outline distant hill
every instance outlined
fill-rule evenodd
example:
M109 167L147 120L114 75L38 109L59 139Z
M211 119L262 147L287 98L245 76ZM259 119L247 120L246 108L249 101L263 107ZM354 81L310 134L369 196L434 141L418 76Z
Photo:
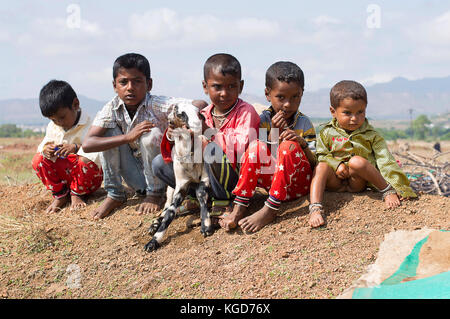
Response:
M450 112L450 76L443 78L428 78L417 80L410 80L400 77L396 78L389 82L372 85L366 87L368 95L368 106L367 113L370 118L379 119L409 119L410 115L409 110L412 108L414 117L420 114L433 115L446 113ZM303 97L301 107L302 112L311 117L329 117L329 93L331 88L327 88L314 91L306 91ZM242 98L250 103L256 103L264 105L269 105L265 98L266 97L247 94L243 94Z
M4 124L8 123L26 125L45 125L50 121L43 117L40 110L38 98L34 99L16 99L0 100L0 108L1 112L0 119L0 124ZM80 104L84 111L93 116L101 109L106 102L92 99L82 95L78 95L80 102Z
M369 102L367 116L372 119L379 119L402 120L411 119L409 110L413 110L412 114L414 118L421 114L433 116L450 112L450 76L442 78L426 78L418 80L410 80L400 77L396 78L389 82L372 85L366 87ZM0 124L8 123L30 125L39 125L49 123L41 114L37 99L10 99L8 100L0 100ZM329 87L315 91L305 91L300 110L311 118L326 118L330 117L329 108ZM93 116L97 113L106 102L79 95L80 102L84 110ZM263 109L269 105L264 96L253 95L245 93L241 97L248 102L257 105L259 109Z

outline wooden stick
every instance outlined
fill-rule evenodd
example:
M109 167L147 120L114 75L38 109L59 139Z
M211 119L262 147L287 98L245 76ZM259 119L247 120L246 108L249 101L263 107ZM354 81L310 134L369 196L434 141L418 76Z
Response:
M434 176L428 171L425 172L430 176L430 177L434 183L436 188L437 188L438 194L442 196L442 192L439 186L439 185L436 180Z

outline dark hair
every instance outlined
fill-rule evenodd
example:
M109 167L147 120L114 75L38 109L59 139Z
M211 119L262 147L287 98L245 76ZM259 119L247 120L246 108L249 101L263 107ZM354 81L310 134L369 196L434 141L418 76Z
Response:
M294 63L290 62L283 61L279 61L271 65L266 72L266 77L265 84L268 89L272 88L276 80L283 82L287 82L288 83L292 81L298 83L303 91L304 87L304 74L300 67Z
M114 63L113 68L113 79L116 79L120 68L130 69L134 68L138 70L144 74L147 79L151 79L151 73L149 61L142 55L135 53L127 53L117 58Z
M211 56L207 60L204 65L204 80L206 81L209 75L212 70L221 72L224 75L229 74L238 78L241 79L241 66L238 60L233 56L229 54L224 53L220 53Z
M51 80L41 89L39 97L39 103L42 115L46 117L50 117L57 113L58 109L63 108L72 108L73 100L78 97L75 92L71 86L67 82L63 81L55 80Z
M330 103L333 108L339 107L341 101L346 98L351 98L354 100L363 100L367 105L367 93L364 87L359 83L355 81L348 80L344 80L335 84L332 88L330 92Z

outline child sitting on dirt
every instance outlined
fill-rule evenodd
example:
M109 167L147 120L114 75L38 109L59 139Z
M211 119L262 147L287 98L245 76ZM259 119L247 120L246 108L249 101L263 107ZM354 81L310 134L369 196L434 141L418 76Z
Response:
M225 230L229 230L239 225L245 232L256 232L275 219L282 202L294 200L309 193L309 188L316 159L314 154L316 137L314 128L309 118L300 112L299 108L304 89L304 75L302 70L295 64L291 62L276 62L266 71L266 82L265 95L271 106L260 115L261 122L260 127L266 130L266 135L260 130L260 140L252 142L243 157L240 169L240 178L233 192L235 196L233 213L222 217L220 224ZM251 199L257 186L265 188L269 192L269 196L263 208L251 215L244 218Z
M241 65L235 57L229 54L219 53L208 58L204 65L204 79L202 83L205 94L209 95L212 103L200 111L204 118L204 134L211 138L211 142L204 147L204 161L209 178L212 201L212 216L217 216L229 209L232 198L231 192L234 188L238 180L239 160L252 140L257 138L257 130L259 126L260 119L254 107L239 98L243 88L244 82L241 78ZM170 152L164 156L157 156L152 164L154 173L170 186L174 188L175 180ZM162 148L171 149L164 146L168 143L166 135L163 139ZM216 225L218 220L214 217L213 221ZM169 138L171 138L169 130L168 132Z
M63 81L52 80L41 89L39 100L41 113L52 121L47 126L45 137L38 147L38 152L32 160L32 166L39 178L47 188L52 191L54 200L47 209L47 213L59 211L70 199L71 203L71 210L75 210L86 205L81 196L93 193L102 185L102 173L98 153L85 153L81 146L83 139L87 133L92 122L91 118L80 108L80 103L74 90L69 84Z
M201 101L193 101L185 99L151 95L152 81L149 62L143 55L132 53L128 53L117 58L113 66L113 86L117 95L109 102L103 108L97 115L83 143L83 147L86 152L99 152L104 175L104 187L107 192L107 197L100 206L94 210L91 215L95 219L100 219L105 217L125 202L127 198L122 179L141 196L146 196L138 208L139 213L147 213L154 212L160 209L164 202L166 185L153 174L151 164L154 157L160 153L160 145L162 134L166 129L168 124L167 116L172 109L173 105L179 102L198 103L202 105Z
M388 208L394 208L400 205L399 195L404 198L418 197L409 186L409 181L388 149L386 142L368 122L365 116L367 104L367 93L362 85L354 81L340 81L332 88L330 94L330 109L333 119L320 131L317 146L316 154L319 162L314 172L310 194L310 216L309 223L311 227L318 227L324 224L322 200L325 189L340 192L359 192L365 190L367 186L374 187L380 192Z

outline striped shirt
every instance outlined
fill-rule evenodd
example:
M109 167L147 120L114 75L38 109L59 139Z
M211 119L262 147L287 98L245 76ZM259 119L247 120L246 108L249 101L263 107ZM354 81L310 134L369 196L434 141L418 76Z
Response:
M326 162L335 172L341 162L347 163L352 156L361 156L367 160L378 169L385 180L403 197L418 197L409 186L409 181L404 173L401 169L393 156L389 151L386 143L383 137L369 124L367 118L362 126L353 132L347 133L344 129L340 128L336 119L332 119L319 133L316 155L319 162Z
M316 133L313 125L309 118L298 110L294 117L293 123L289 126L296 134L304 138L307 143L310 150L314 153L316 150ZM260 140L266 142L268 137L270 133L272 120L276 113L272 106L262 112L260 116L260 128L264 128L268 131L266 136L262 135L260 136Z

